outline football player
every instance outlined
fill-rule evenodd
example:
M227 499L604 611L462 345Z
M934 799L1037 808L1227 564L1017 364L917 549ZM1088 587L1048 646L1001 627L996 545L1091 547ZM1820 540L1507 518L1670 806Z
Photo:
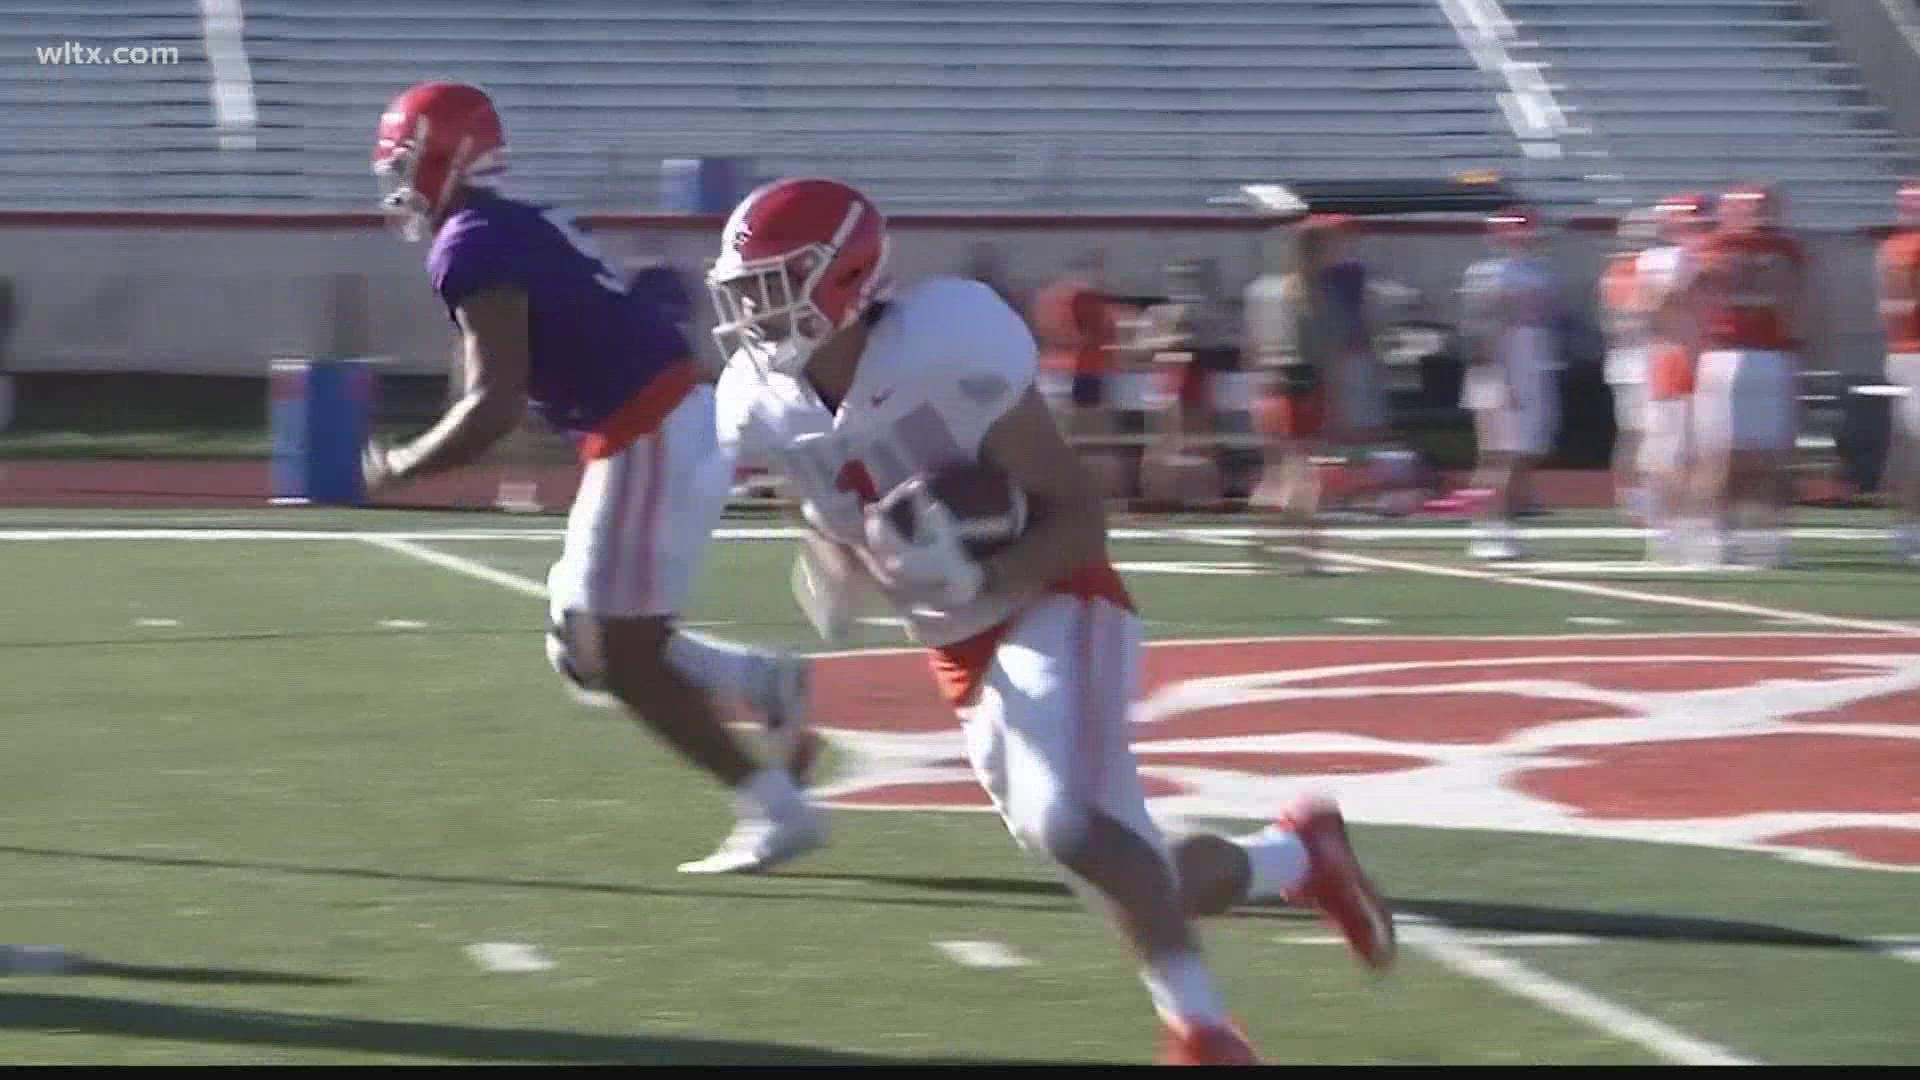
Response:
M751 192L729 217L710 279L726 366L719 388L720 439L733 453L781 472L802 502L815 587L831 591L863 578L890 601L928 652L937 685L961 718L970 763L1018 844L1058 866L1081 897L1110 916L1135 949L1142 979L1165 1029L1169 1061L1249 1064L1255 1056L1228 1013L1192 926L1192 916L1247 900L1284 897L1317 908L1339 926L1365 963L1384 969L1395 949L1391 917L1359 868L1338 810L1327 800L1305 799L1271 827L1241 838L1189 837L1171 846L1149 814L1129 742L1129 709L1139 686L1142 624L1107 552L1103 501L1035 390L1038 349L1023 321L985 285L933 276L895 293L888 284L886 223L875 204L844 182L809 178L776 181ZM996 467L1023 496L1027 525L1010 544L978 560L962 546L953 512L929 495L928 474L966 461ZM893 519L897 508L913 523L910 537Z
M369 443L362 466L368 491L471 464L516 427L528 407L577 440L584 471L567 523L564 550L549 574L549 660L579 691L613 697L672 747L736 793L738 824L716 853L680 868L693 873L763 869L819 845L825 833L821 817L789 773L811 760L812 734L806 727L807 667L797 658L689 633L675 625L729 491L730 474L715 441L712 387L698 379L692 351L664 307L607 264L586 232L566 212L516 199L501 189L507 148L500 116L485 93L471 85L428 81L397 96L380 119L372 163L389 219L409 241L432 241L425 261L435 290L463 339L464 392L429 431L404 446ZM791 742L789 767L763 766L721 723L709 690L741 697Z

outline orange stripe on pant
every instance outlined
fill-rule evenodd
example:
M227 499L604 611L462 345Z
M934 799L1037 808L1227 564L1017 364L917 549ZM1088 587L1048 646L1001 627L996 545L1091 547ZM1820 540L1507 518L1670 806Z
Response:
M657 433L668 415L686 398L698 382L692 361L680 361L657 375L601 423L598 429L582 438L578 448L579 457L582 463L613 456L644 437Z
M657 435L651 437L647 448L650 456L645 504L642 513L639 566L641 577L640 599L646 610L651 610L656 585L657 551L659 540L659 508L671 475L667 467L667 446L665 440Z
M1074 759L1069 765L1067 788L1073 799L1084 805L1094 805L1098 794L1098 768L1102 746L1098 682L1094 677L1095 636L1093 602L1083 597L1079 602L1075 628L1075 698L1071 715L1074 726Z
M626 524L631 483L630 468L613 468L608 476L607 509L605 519L607 532L598 563L591 569L597 580L594 584L602 597L617 597L623 595L620 591L620 561L614 554L621 550L622 543L627 533Z
M1023 614L1017 612L1007 620L970 637L945 645L929 648L929 663L942 696L950 706L959 709L970 705L977 696L981 682L1009 628ZM1104 561L1084 567L1057 582L1044 595L1067 595L1106 600L1125 610L1134 611L1134 604L1122 580L1109 562Z

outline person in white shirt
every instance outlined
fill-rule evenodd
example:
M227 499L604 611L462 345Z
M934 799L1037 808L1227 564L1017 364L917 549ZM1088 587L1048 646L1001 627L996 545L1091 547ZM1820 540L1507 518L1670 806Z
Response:
M1139 686L1142 626L1109 558L1102 496L1062 437L1036 389L1038 346L1017 314L979 283L935 276L894 292L886 279L887 232L879 209L857 190L831 179L774 181L750 194L730 216L709 282L721 317L715 332L729 358L716 400L720 444L735 460L763 462L787 477L808 526L796 591L817 628L830 638L847 619L849 589L870 588L891 603L929 653L937 683L962 720L969 762L1019 845L1057 866L1078 894L1110 917L1132 945L1166 1037L1168 1061L1214 1064L1251 1063L1255 1055L1228 1015L1192 925L1193 916L1252 898L1286 896L1323 912L1371 967L1386 967L1394 950L1391 918L1357 866L1337 809L1327 800L1305 800L1267 828L1243 837L1192 836L1170 845L1149 813L1129 743L1129 710ZM987 555L969 554L952 512L930 494L925 478L940 467L970 463L996 467L1016 494L1009 543Z

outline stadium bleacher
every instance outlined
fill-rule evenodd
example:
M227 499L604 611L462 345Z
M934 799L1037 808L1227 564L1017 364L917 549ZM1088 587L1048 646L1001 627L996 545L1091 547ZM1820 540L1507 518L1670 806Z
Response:
M1195 210L1235 184L1278 176L1345 178L1497 169L1548 205L1606 209L1675 189L1758 175L1780 178L1805 220L1838 224L1875 217L1901 149L1855 68L1834 56L1821 25L1791 0L1509 0L1491 53L1454 0L1329 0L1305 5L1216 0L678 0L466 1L459 16L372 0L243 0L246 91L255 106L245 139L224 138L210 102L236 76L208 59L202 6L189 0L32 0L4 5L14 55L59 40L177 46L180 63L138 66L11 64L0 77L0 169L12 207L351 209L367 206L366 147L372 119L393 91L421 77L454 77L487 85L507 112L526 183L543 193L601 209L654 209L663 158L749 156L760 173L832 172L902 209ZM1553 154L1532 153L1514 119L1515 73L1550 97L1566 118Z

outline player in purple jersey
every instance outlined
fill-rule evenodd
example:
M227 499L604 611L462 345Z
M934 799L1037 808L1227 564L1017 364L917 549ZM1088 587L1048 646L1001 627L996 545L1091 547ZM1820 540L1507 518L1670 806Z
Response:
M402 447L369 444L362 468L369 490L469 464L519 425L528 407L576 439L584 467L561 557L549 574L548 658L581 693L616 700L683 755L734 790L739 823L714 854L679 867L690 874L763 870L820 845L826 835L820 814L798 787L814 757L818 739L807 725L808 670L804 659L695 635L675 626L731 487L731 463L717 451L712 387L698 378L691 350L654 289L631 289L568 214L501 194L506 150L500 117L483 91L464 84L428 82L399 95L381 117L372 165L390 218L410 241L433 240L426 262L436 291L462 335L466 392L427 433ZM759 711L784 744L787 768L764 767L733 737L720 719L709 691L737 696Z

